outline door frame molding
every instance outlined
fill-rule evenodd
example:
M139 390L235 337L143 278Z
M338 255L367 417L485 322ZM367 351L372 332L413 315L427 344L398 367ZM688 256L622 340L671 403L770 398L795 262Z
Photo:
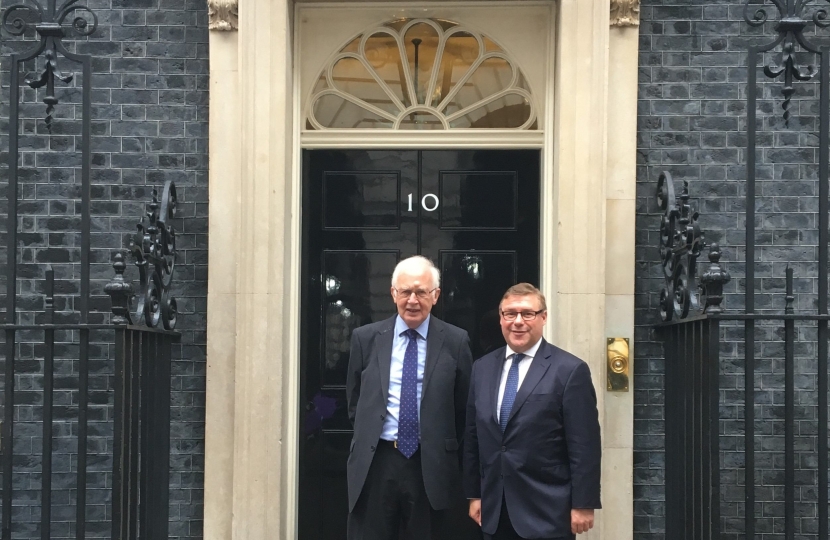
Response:
M396 131L384 130L380 133L376 130L329 130L302 133L302 149L416 149L545 149L545 134L540 131L492 130L456 130L423 132L415 131Z
M299 330L300 178L300 98L297 79L295 27L297 10L306 4L282 0L248 0L239 7L239 32L210 32L210 121L209 252L204 536L208 540L294 539L297 535ZM603 425L603 482L615 488L604 492L604 509L586 540L628 538L632 536L632 395L604 393L605 336L633 337L634 246L637 68L637 28L610 28L610 0L558 0L534 2L555 9L556 24L549 34L551 90L545 94L542 172L542 284L553 306L546 334L551 340L587 360L592 369ZM441 142L443 148L471 147L470 139ZM497 2L456 2L452 4L487 9ZM381 3L355 4L345 0L331 7L379 7ZM417 4L389 1L386 6L404 11ZM423 2L416 6L442 6L437 2Z
M555 79L553 64L556 42L556 5L548 0L514 0L489 2L443 2L437 5L423 2L388 2L384 4L364 2L337 3L325 2L298 3L293 12L293 98L292 118L293 154L290 192L297 195L291 198L291 227L290 260L297 261L289 267L290 290L289 303L292 323L287 334L290 346L286 369L291 380L298 383L287 389L283 404L289 411L288 418L299 419L300 343L302 234L302 151L306 149L344 148L357 149L373 149L394 148L419 150L438 149L540 149L540 196L542 201L554 199L553 135L555 128L554 105ZM303 83L301 73L301 43L300 20L304 13L316 9L355 9L375 13L386 5L404 11L426 5L438 10L445 8L537 7L541 6L549 8L549 22L545 52L547 63L544 91L536 95L536 99L544 102L538 130L494 129L452 129L443 131L417 132L401 130L373 130L369 129L312 131L304 130ZM555 217L555 205L540 205L539 277L541 290L552 289L555 282L556 234L551 234ZM289 474L293 486L297 486L299 478L299 420L295 420L295 427L286 423L286 449L295 468ZM289 528L298 534L298 487L287 503L290 509L285 516L292 520ZM552 335L557 313L553 310L548 318L547 335ZM377 16L369 15L362 31L376 22Z

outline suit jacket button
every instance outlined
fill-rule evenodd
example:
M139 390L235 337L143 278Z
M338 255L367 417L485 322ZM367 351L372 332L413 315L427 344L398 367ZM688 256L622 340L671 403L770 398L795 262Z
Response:
M371 446L370 449L373 453L376 449L376 447L375 446Z
M385 419L385 414L380 414L380 419L383 420Z
M506 450L506 446L502 446L501 449L502 452L506 452L507 448Z

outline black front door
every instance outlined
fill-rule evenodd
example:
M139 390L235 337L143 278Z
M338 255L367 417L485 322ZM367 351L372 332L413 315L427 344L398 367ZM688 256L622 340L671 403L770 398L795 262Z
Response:
M503 293L511 285L521 281L539 284L540 152L528 150L391 151L387 150L319 150L303 152L304 170L300 465L300 540L344 540L347 513L346 464L352 431L346 412L345 387L351 330L396 314L390 291L392 271L399 260L418 253L432 259L441 271L441 296L432 314L469 331L474 359L504 344L498 324L497 306ZM459 529L459 539L468 535Z

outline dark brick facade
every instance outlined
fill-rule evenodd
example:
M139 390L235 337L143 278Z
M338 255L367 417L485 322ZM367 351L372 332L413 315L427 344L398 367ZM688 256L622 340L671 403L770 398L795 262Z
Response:
M747 46L772 41L774 22L753 30L743 21L743 2L664 1L644 0L641 11L638 127L636 312L634 502L635 539L665 539L664 439L665 425L664 364L662 346L653 328L663 282L658 253L659 210L653 196L660 171L671 171L678 191L686 179L708 241L719 241L724 251L723 261L733 277L724 306L735 311L743 308L745 241ZM768 82L758 69L758 113L756 233L756 309L784 311L784 273L788 264L795 271L795 309L815 312L817 284L817 84L798 82L789 128L782 123L781 81ZM756 467L756 534L768 540L783 538L784 431L783 330L780 325L760 325L756 330L755 425ZM744 514L744 345L743 326L722 329L720 377L721 494L722 538L742 538ZM816 423L817 415L815 324L796 326L796 538L812 538L817 535ZM778 15L772 3L765 2L771 21ZM815 63L817 59L804 56L805 63Z
M102 288L112 275L111 262L114 251L127 246L128 238L143 215L152 192L170 178L176 182L180 203L177 223L179 257L173 280L180 316L181 345L174 346L170 478L170 538L202 539L207 265L208 139L208 52L207 9L205 0L89 0L82 2L97 14L99 25L91 39L66 39L68 50L93 55L92 102L92 310L92 323L108 319L109 300ZM20 181L17 259L20 271L18 321L30 321L43 309L44 273L47 263L54 267L58 290L57 311L71 311L78 290L80 197L80 71L63 59L60 68L77 76L67 89L61 86L51 137L45 129L42 95L26 88L21 104ZM20 346L16 381L15 484L15 537L39 537L40 464L42 403L42 348L33 344L39 337L29 335ZM77 335L59 335L56 363L52 525L52 538L74 538L77 387ZM88 534L92 537L109 537L109 504L111 476L113 381L111 331L93 334L90 386L90 432ZM0 212L6 212L9 93L9 53L31 47L33 32L21 38L2 33L0 74L0 177L2 197ZM21 75L43 67L43 58L27 63ZM2 268L6 260L5 234L0 240ZM5 274L3 270L0 296L5 309ZM2 0L0 8L19 2Z

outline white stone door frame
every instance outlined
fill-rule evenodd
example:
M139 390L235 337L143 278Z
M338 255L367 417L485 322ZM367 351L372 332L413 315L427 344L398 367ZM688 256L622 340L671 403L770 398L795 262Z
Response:
M208 334L204 537L208 540L296 539L299 400L300 165L299 102L296 73L294 29L296 6L285 0L243 0L238 9L238 32L211 32ZM605 337L633 337L634 244L637 63L637 28L609 27L609 0L561 0L549 3L558 20L551 33L553 85L544 105L552 126L543 133L544 176L551 178L543 195L543 265L544 287L552 305L548 338L585 359L592 368L603 424L603 504L596 529L584 538L630 538L632 534L632 394L605 393ZM234 0L210 0L212 28L233 29L237 11ZM483 143L502 148L522 142L469 140L466 147ZM498 4L457 2L484 10ZM616 15L631 0L613 0ZM412 3L388 2L386 6L411 7ZM427 148L423 141L412 135L411 143ZM339 144L361 146L354 140ZM426 2L422 6L444 5Z

